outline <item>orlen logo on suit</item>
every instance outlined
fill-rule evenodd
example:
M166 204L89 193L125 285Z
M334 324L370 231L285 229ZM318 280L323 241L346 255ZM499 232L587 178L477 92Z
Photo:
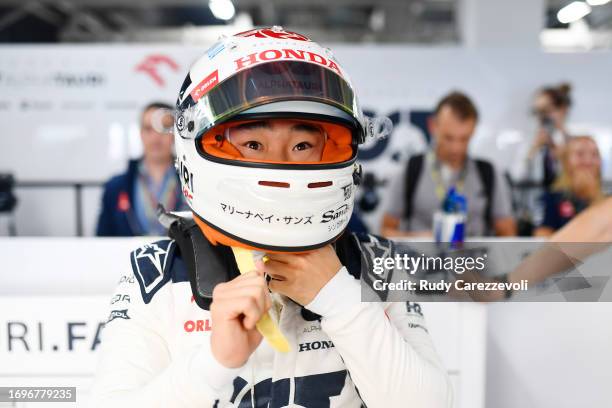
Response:
M212 329L211 322L209 318L204 320L188 320L184 322L184 331L189 333L194 332L200 332L211 331Z
M343 76L337 64L332 60L315 53L308 51L292 49L284 49L280 50L276 49L270 49L257 53L253 53L241 58L235 60L236 66L236 71L261 62L266 62L278 60L299 60L311 62L333 70L341 76Z

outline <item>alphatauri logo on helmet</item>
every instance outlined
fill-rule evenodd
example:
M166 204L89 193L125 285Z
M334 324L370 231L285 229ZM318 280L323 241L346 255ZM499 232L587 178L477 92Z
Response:
M346 204L344 204L334 210L330 210L325 212L322 217L321 223L327 223L335 220L346 215L347 214L349 210L349 206Z
M263 62L266 62L278 60L299 60L306 61L320 65L333 70L341 76L343 76L337 64L332 60L315 53L308 51L292 49L284 49L280 50L276 49L269 49L257 53L253 53L235 60L237 72L249 66Z

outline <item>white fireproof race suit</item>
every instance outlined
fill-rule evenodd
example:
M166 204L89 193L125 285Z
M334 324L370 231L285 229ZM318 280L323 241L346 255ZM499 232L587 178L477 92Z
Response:
M292 347L289 353L275 352L264 340L242 368L228 369L216 361L210 349L210 339L213 323L209 312L196 306L182 259L174 254L175 241L168 239L144 246L131 253L132 273L123 277L111 302L111 312L102 334L100 357L92 398L95 407L285 407L375 407L446 408L452 406L452 393L449 379L433 346L418 305L411 303L366 303L360 301L361 284L343 267L320 291L314 300L304 308L286 298L279 298L281 307L279 326ZM359 245L380 245L380 240L368 235Z

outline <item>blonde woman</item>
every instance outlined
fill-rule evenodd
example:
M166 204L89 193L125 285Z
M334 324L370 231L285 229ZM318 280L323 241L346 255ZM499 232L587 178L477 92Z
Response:
M571 138L561 153L561 160L562 170L552 187L550 192L545 193L544 200L545 210L544 219L540 227L536 229L534 236L549 236L562 227L577 214L592 204L600 200L604 197L601 184L601 157L595 140L589 136L577 136Z

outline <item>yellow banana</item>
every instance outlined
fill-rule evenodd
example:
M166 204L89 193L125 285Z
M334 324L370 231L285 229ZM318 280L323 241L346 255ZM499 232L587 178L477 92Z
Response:
M270 313L265 313L256 324L257 329L274 349L280 352L287 352L290 350L289 343L269 314ZM240 272L242 275L256 269L253 254L254 251L238 247L231 247ZM262 259L265 263L268 259L265 255Z

